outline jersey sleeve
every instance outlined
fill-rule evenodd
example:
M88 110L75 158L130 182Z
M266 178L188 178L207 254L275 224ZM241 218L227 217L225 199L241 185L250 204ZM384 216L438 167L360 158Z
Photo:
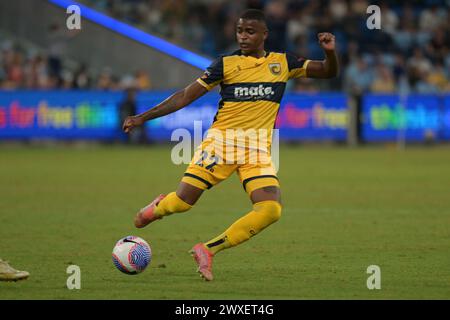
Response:
M218 84L223 81L223 57L221 56L212 62L210 66L206 69L204 73L201 77L197 79L197 82L207 89L208 90L210 90Z
M288 73L288 78L290 79L294 78L307 77L306 70L307 66L310 61L311 60L305 59L300 57L300 58L291 53L286 53L286 57L287 61L289 74Z

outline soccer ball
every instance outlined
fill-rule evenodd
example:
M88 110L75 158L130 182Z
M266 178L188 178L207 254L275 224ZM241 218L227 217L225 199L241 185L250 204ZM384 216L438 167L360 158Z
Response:
M127 236L127 237L120 239L116 244L113 249L112 255L112 259L114 264L121 272L132 275L140 273L144 271L151 261L152 255L151 249L148 243L143 239L139 237L133 236Z

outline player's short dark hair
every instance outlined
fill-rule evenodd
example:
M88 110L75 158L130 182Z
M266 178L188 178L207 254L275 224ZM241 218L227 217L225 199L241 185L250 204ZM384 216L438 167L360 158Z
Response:
M265 15L263 11L256 9L248 9L241 14L240 18L243 19L249 20L253 20L262 21L260 22L266 23Z

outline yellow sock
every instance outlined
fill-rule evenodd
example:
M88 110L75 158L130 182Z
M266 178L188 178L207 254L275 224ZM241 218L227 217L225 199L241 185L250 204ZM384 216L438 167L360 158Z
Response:
M253 210L246 215L235 222L222 234L205 243L206 246L211 253L215 254L222 250L239 244L249 239L253 236L257 234L265 228L279 219L281 215L281 206L278 202L270 200L255 203L253 206Z
M231 247L231 245L229 241L228 240L226 233L224 233L216 237L205 243L205 245L210 252L214 254L224 249Z
M192 206L185 202L177 196L175 192L171 192L162 200L160 202L155 209L155 215L162 217L174 213L180 212L184 212L192 208Z

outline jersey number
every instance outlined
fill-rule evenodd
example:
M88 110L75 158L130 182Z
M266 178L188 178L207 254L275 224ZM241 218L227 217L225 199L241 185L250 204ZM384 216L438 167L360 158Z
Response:
M218 164L219 159L217 156L213 155L208 157L208 152L206 151L202 151L199 159L195 164L201 166L199 167L204 167L211 172L214 172L214 168L213 167ZM208 164L207 164L203 162L208 162Z

